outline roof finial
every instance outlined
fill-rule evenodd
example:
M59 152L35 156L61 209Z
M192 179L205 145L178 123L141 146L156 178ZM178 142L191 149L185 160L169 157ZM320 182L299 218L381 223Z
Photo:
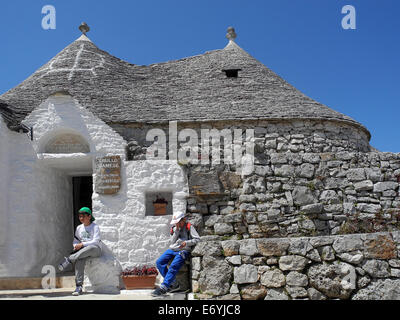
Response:
M84 22L79 26L79 30L85 35L86 35L86 33L90 31L90 27Z
M237 35L234 28L232 27L228 27L226 37L229 41L234 41L236 39Z

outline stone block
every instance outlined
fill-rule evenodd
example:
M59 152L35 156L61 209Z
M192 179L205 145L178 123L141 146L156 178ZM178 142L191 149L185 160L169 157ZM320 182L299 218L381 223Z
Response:
M289 298L285 291L282 289L269 289L266 296L264 300L289 300Z
M339 253L338 252L337 257L341 259L342 261L357 265L361 263L363 261L364 257L363 253L362 252L358 250L358 251L349 252Z
M389 190L394 190L399 187L397 186L400 185L396 182L388 181L384 182L379 182L375 184L374 183L373 192L383 192Z
M285 276L281 270L277 269L272 269L274 270L268 270L264 272L261 276L260 281L261 284L268 288L277 288L282 287L286 284Z
M238 255L239 253L240 242L238 241L232 240L228 240L226 241L222 241L221 244L223 251L225 256L229 256Z
M346 177L351 181L361 181L366 179L365 171L364 168L357 168L355 169L349 169L347 172Z
M257 282L258 278L258 271L257 267L250 264L245 264L237 268L236 266L234 269L234 282L238 284L250 283L254 283Z
M370 259L372 260L366 260L362 265L363 270L365 270L371 277L376 278L381 278L390 277L389 266L388 262L380 260Z
M274 171L275 175L279 177L292 177L294 174L294 167L291 165L276 165Z
M338 253L354 251L363 249L363 242L360 237L361 236L355 235L346 235L348 236L341 237L335 240L333 244L333 249Z
M308 279L306 275L298 272L296 271L292 271L288 273L286 277L286 284L289 286L295 286L306 287L308 284Z
M200 276L198 282L199 286L199 290L204 293L214 295L221 295L228 294L231 286L230 285L232 278L232 272L233 268L224 260L226 259L222 257L208 256L208 255L203 257L203 269L200 273Z
M349 264L341 262L336 262L332 264L322 263L324 264L317 264L310 267L307 273L309 279L310 285L330 298L348 299L350 295L356 287L356 275L355 268Z
M121 280L121 275L122 269L121 265L114 255L112 251L103 243L102 254L99 258L87 258L85 265L84 291L91 291L95 293L111 294L115 294L119 293L121 288L123 288L123 284Z
M233 256L228 257L227 256L226 261L233 265L240 265L242 262L241 256L239 255L235 255Z
M288 249L289 245L289 241L285 239L281 240L269 239L258 239L257 242L258 251L264 256L268 257L273 256L281 256L286 254L286 250Z
M306 289L302 287L294 286L286 286L285 288L289 295L294 299L307 297L308 295L308 293Z
M392 259L397 257L397 247L393 239L389 236L383 235L379 235L374 239L369 239L365 241L365 254L366 258L381 259Z
M218 241L200 241L195 247L192 252L192 256L204 256L208 255L213 256L221 256L222 254L222 247L220 242Z
M320 292L314 288L310 287L307 291L308 292L308 296L310 300L326 300L327 298Z
M356 191L373 190L374 185L372 181L370 180L365 180L363 181L362 181L354 183L354 187Z
M333 250L332 247L328 246L323 246L318 248L321 258L324 261L334 261L335 259L335 255Z
M308 187L302 186L296 186L293 191L292 193L293 203L296 205L303 206L317 202L315 197L313 193Z
M304 239L300 238L301 239L294 239L290 241L290 245L288 249L288 253L290 254L294 254L304 256L310 251L314 248L313 247L309 242L308 239Z
M302 271L309 262L309 260L308 259L301 256L295 255L290 255L288 256L282 256L279 260L279 268L284 271Z
M264 299L267 294L267 289L261 285L257 283L258 284L251 284L243 287L240 291L241 296L243 300L257 300Z
M317 214L321 213L324 208L323 204L321 203L314 203L316 204L311 204L304 206L303 205L300 209L300 211L306 214Z
M286 164L288 161L285 153L274 153L272 154L271 155L271 163L274 164Z
M235 189L239 188L242 181L242 180L241 176L231 172L222 172L219 176L219 180L221 181L222 185L226 191L227 190Z
M201 270L201 258L199 257L193 257L192 259L191 257L191 262L192 270L199 271Z
M239 253L242 255L253 256L258 254L258 250L256 240L254 239L249 239L245 240L242 240L240 243Z
M216 223L214 226L214 230L215 234L220 235L224 235L233 233L234 230L232 224L224 223Z
M352 300L400 300L400 280L398 279L392 280L394 279L380 279L374 282L373 282L366 287L358 291L352 298Z
M202 195L218 195L222 193L222 189L220 183L220 181L216 172L194 172L189 178L189 186L191 194Z

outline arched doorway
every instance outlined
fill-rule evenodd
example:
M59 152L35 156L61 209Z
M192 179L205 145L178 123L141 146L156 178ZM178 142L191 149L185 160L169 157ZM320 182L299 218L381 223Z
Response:
M46 222L46 235L39 236L46 243L53 243L48 245L57 254L50 258L47 253L43 252L39 260L46 261L54 260L53 265L57 264L63 256L67 255L71 252L75 229L80 223L77 214L80 208L85 207L92 209L93 179L93 155L90 151L90 146L82 136L73 132L64 130L56 132L50 133L40 142L38 157L41 175L41 179L48 185L44 191L45 193L49 193L49 197L41 196L42 202L41 206L43 215L48 218L43 218ZM52 222L48 222L49 218Z

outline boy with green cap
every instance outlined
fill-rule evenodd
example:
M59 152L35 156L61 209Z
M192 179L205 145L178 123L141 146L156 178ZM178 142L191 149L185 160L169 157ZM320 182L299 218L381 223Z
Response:
M102 250L102 246L100 238L100 230L97 224L94 223L95 220L90 209L86 207L79 209L79 219L81 223L76 230L73 243L74 250L69 257L65 257L63 262L59 264L58 269L61 271L65 270L71 263L75 263L75 272L76 290L72 293L76 296L82 294L82 290L84 277L84 271L85 263L87 258L92 258L101 256Z

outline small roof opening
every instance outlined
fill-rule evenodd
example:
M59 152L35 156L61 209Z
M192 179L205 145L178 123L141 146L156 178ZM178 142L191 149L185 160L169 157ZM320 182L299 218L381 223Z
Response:
M225 69L227 70L223 70L221 71L225 72L226 76L229 78L238 78L238 72L243 70L241 69Z

